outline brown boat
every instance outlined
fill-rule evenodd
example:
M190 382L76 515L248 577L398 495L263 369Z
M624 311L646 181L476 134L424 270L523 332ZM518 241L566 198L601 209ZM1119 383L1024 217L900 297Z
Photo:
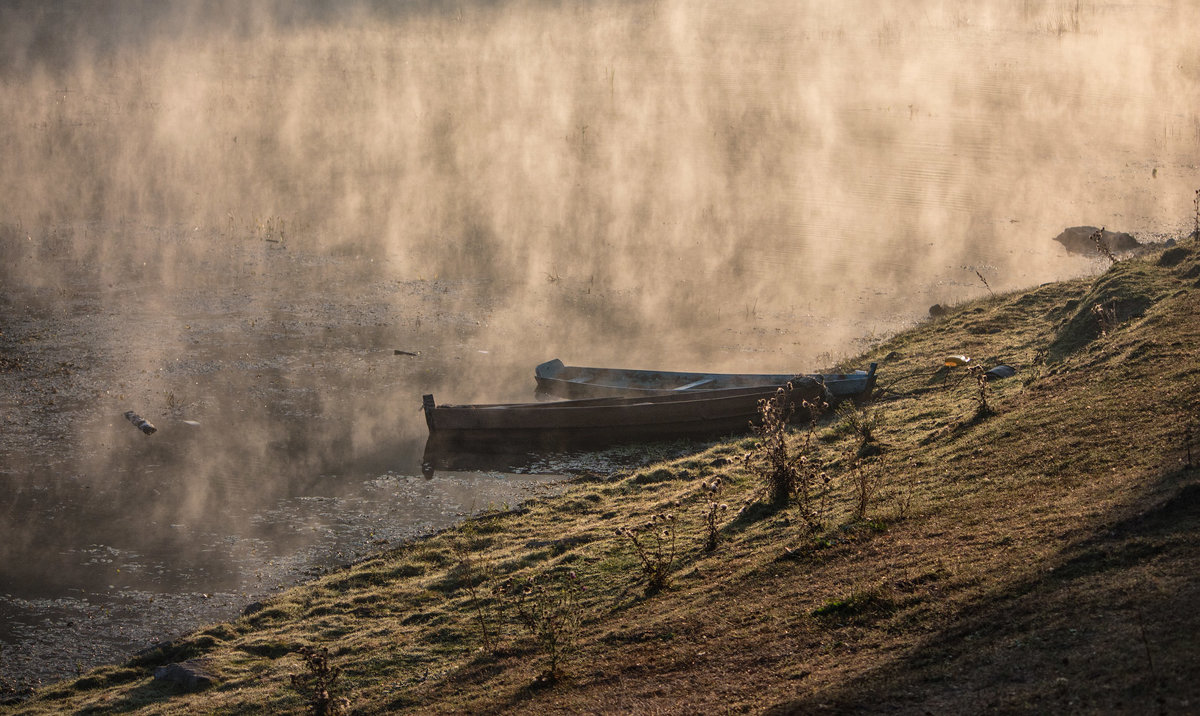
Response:
M437 405L432 395L423 396L424 410L431 440L446 444L507 447L519 444L546 448L655 440L679 437L703 438L745 433L757 419L760 402L773 396L783 386L769 385L691 392L675 392L659 395L505 404ZM796 408L796 415L806 415L801 405L803 401L830 400L831 396L822 382L806 377L790 379L792 387L790 398Z

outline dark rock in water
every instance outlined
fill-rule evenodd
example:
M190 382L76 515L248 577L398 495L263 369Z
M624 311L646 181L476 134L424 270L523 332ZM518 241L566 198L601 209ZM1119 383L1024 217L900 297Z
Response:
M1078 254L1093 255L1100 253L1096 244L1091 238L1098 228L1093 226L1078 226L1067 228L1053 239L1065 247L1067 251ZM1101 234L1100 240L1108 250L1115 253L1137 249L1141 245L1132 235L1122 232L1112 232L1105 229Z
M205 661L201 659L195 659L182 662L170 664L156 668L154 672L154 679L174 684L188 691L200 690L214 685L217 681L216 677L207 670Z
M938 318L944 316L948 313L948 309L940 304L935 304L929 307L929 315L933 318Z

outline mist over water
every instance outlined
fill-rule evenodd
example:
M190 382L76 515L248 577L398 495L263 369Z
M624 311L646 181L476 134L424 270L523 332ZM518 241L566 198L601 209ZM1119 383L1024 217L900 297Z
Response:
M579 364L766 372L823 370L852 355L866 342L922 319L928 307L1095 271L1095 259L1070 255L1051 238L1065 227L1090 223L1155 241L1189 232L1200 174L1200 6L1192 2L910 2L883 9L875 2L624 2L568 4L531 2L6 2L0 9L0 341L27 369L9 368L0 461L1 594L18 594L30 630L0 635L15 642L49 628L54 599L140 603L140 594L225 593L235 605L255 572L273 559L292 565L271 572L282 581L308 561L334 561L382 535L399 540L489 500L517 499L469 470L422 483L420 393L434 392L441 402L529 400L533 365L553 357ZM146 635L171 631L169 614L151 629L133 608L105 624ZM140 436L120 415L134 407L161 427L157 436ZM72 391L48 399L34 390L57 369ZM121 583L103 560L125 563L124 575L158 573ZM71 603L61 625L92 608ZM412 505L422 490L433 496L425 513ZM72 655L56 655L59 674L73 666Z
M374 257L396 278L502 278L505 324L528 320L525 296L554 278L606 294L638 293L619 309L630 335L669 328L697 313L696 325L711 325L717 306L787 309L799 304L856 302L871 287L962 279L964 263L988 268L993 285L1017 286L1067 266L1048 239L1065 225L1094 222L1141 233L1169 230L1189 219L1199 118L1191 101L1200 59L1188 33L1198 11L1188 3L1112 6L1074 3L919 3L884 11L872 3L710 3L602 3L570 8L548 3L463 3L384 13L368 4L180 4L176 12L149 5L139 13L120 3L15 6L5 19L3 216L29 229L98 221L95 235L73 238L72 249L108 273L144 263L169 286L200 256L274 221L292 246ZM182 245L156 251L111 230L119 222L197 229ZM564 346L596 333L572 314L556 331L579 331Z

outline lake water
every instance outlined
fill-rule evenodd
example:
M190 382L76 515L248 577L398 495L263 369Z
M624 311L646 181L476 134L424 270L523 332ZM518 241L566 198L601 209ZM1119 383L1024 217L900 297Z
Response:
M510 371L512 348L479 341L456 327L477 325L489 302L476 286L444 281L381 281L371 260L311 257L271 245L248 245L256 257L257 277L214 278L203 288L149 281L95 286L88 265L64 258L58 267L74 279L71 290L18 289L7 294L2 313L4 357L21 365L3 373L6 420L0 476L5 540L0 548L0 664L11 684L54 679L97 664L116 661L196 626L232 618L247 604L329 568L448 526L477 511L513 508L526 499L555 491L563 478L585 471L607 471L680 452L678 446L548 455L479 456L427 451L420 395L490 394L500 401L533 399L532 363ZM123 415L133 409L158 429L146 436Z
M919 2L888 9L871 2L599 3L570 7L539 3L258 3L201 13L169 6L127 15L119 2L8 4L0 10L0 409L0 673L12 684L55 678L132 652L207 621L232 618L244 604L316 571L553 487L558 475L639 463L660 454L629 450L494 464L425 465L421 393L449 402L528 400L534 365L544 360L654 368L776 372L829 369L870 342L922 319L930 307L1098 270L1098 257L1070 255L1051 239L1066 226L1094 224L1156 242L1193 230L1200 177L1199 8L1194 2ZM133 409L160 429L145 437L121 416Z

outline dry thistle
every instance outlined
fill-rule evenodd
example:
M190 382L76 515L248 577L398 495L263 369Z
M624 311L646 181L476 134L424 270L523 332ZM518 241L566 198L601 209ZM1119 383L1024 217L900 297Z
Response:
M509 578L496 589L496 594L510 603L520 621L547 659L547 667L538 681L554 682L563 676L562 663L575 651L575 638L585 615L581 597L586 590L573 570L555 570L519 579Z
M337 695L338 687L337 682L340 676L340 669L331 665L328 648L316 649L303 645L297 651L305 661L308 673L291 675L291 687L305 697L309 707L309 712L315 716L323 716L344 713L349 701Z
M757 449L746 457L746 465L763 479L771 504L782 508L795 496L799 504L801 517L810 529L817 530L823 525L827 509L830 489L829 480L822 471L822 462L816 455L815 435L817 420L830 406L822 399L802 400L800 406L808 416L808 427L800 444L793 447L789 442L787 427L794 402L792 395L793 386L789 383L785 389L780 389L771 399L760 402L761 425L754 426L754 431L761 439Z
M1117 314L1116 309L1114 304L1107 304L1095 304L1091 310L1097 321L1101 335L1105 336L1116 329L1118 325Z
M484 649L489 652L494 653L498 650L498 636L493 628L493 616L485 605L482 595L481 583L486 580L488 569L486 565L481 566L476 564L466 543L461 543L456 546L455 550L458 554L465 583L480 631Z
M856 520L865 520L870 503L879 490L882 483L882 470L878 464L867 465L860 459L855 458L852 462L853 472L854 515Z
M790 382L787 387L778 389L772 398L760 401L758 411L761 418L761 425L755 427L754 431L762 440L759 449L746 459L760 458L766 464L757 471L766 480L770 503L779 506L786 504L795 489L798 478L796 466L797 457L790 454L787 439L787 426L794 410Z
M1195 205L1194 218L1194 229L1193 236L1194 240L1200 242L1200 188L1195 191L1194 207Z
M645 592L648 596L659 592L667 585L676 552L676 540L674 514L660 513L652 516L648 521L637 527L617 527L614 534L629 540L641 562L643 573L647 580Z
M975 419L980 419L992 415L994 411L988 402L989 390L989 385L988 376L982 366L977 365L968 367L968 373L976 380L976 387L975 398L977 403L975 415Z
M1110 264L1117 264L1117 258L1103 241L1103 235L1105 231L1105 227L1101 227L1090 236L1091 241L1095 244L1099 252L1110 260Z
M716 478L710 484L705 484L704 488L708 494L709 500L704 516L707 537L703 551L709 552L714 551L718 545L719 539L718 519L720 515L728 510L728 505L724 503L718 503L716 499L721 487L720 479Z

